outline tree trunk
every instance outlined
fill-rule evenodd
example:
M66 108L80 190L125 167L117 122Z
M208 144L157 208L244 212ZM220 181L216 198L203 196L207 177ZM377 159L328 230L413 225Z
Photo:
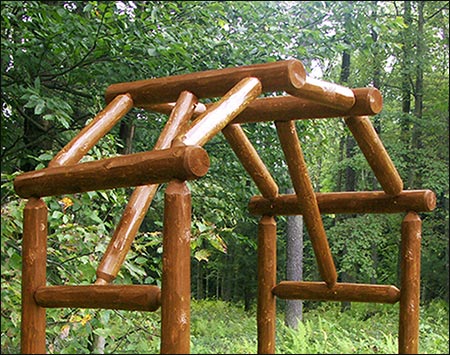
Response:
M286 262L286 279L289 281L303 281L303 215L287 216L287 243L286 247L287 251ZM285 322L286 326L297 330L298 321L302 321L303 317L302 311L303 307L303 300L286 300ZM294 191L292 188L286 192L291 195Z
M412 134L411 147L412 151L417 151L421 149L422 145L420 133L421 129L421 122L423 114L423 80L424 73L423 66L425 49L424 36L424 10L425 2L421 1L417 1L418 15L418 21L416 51L415 57L417 61L415 65L416 71L414 97L415 101L414 108L414 115L416 119L416 123L414 123L412 130ZM412 168L409 177L409 181L408 186L412 187L421 185L420 176L417 172L417 169Z
M346 85L348 83L350 72L350 65L351 61L350 54L347 50L344 50L342 58L341 69L340 81L342 85ZM356 174L353 168L348 164L347 165L345 171L345 191L354 191L356 186ZM355 141L352 135L347 131L345 143L345 153L348 163L351 160L354 154ZM353 282L353 278L346 272L344 271L339 274L341 282ZM341 302L341 311L347 310L351 308L351 302ZM342 257L347 253L347 249L346 245L347 241L345 241L341 256ZM347 216L343 218L352 218L352 216ZM347 16L346 23L350 20Z
M132 146L134 135L135 130L135 126L131 119L125 119L121 121L120 128L119 137L120 135L120 140L123 146L119 151L120 154L124 154L124 155L133 153L132 152Z
M401 126L402 131L402 135L404 138L408 136L410 120L409 116L411 109L411 93L410 78L411 80L410 72L412 64L411 51L412 44L411 41L411 26L412 22L411 15L411 1L404 1L404 8L403 19L406 26L405 30L403 32L403 51L402 74L402 106L403 118Z

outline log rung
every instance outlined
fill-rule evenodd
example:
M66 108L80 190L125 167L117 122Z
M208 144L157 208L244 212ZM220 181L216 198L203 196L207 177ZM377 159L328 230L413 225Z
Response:
M321 214L371 213L398 213L411 211L422 212L430 212L436 207L436 196L432 190L405 190L396 196L391 196L382 191L344 192L315 193L317 201ZM273 199L268 199L261 196L256 196L252 197L249 203L249 210L251 214L258 215L299 215L303 214L303 207L295 194L281 195Z
M158 286L148 285L80 285L78 286L51 286L39 287L34 294L35 301L39 306L47 308L57 308L61 307L74 308L91 308L146 311L155 311L161 306L161 291Z
M357 284L353 283L337 283L330 289L325 282L284 281L273 287L272 293L276 296L283 299L321 300L332 301L362 302L383 303L395 303L399 301L400 297L400 290L394 286L388 285Z

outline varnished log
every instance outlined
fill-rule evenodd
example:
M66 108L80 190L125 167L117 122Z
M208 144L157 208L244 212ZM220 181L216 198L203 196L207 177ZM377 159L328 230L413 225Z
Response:
M41 287L37 289L34 296L36 301L41 307L52 308L58 308L62 307L73 308L114 309L120 310L143 311L156 311L160 305L160 291L159 287L151 285L78 285L76 286L53 286Z
M346 124L352 133L367 161L371 167L378 181L386 193L394 196L400 193L403 189L403 182L392 161L383 144L368 117L364 116L352 116L345 119Z
M177 103L162 103L160 104L140 105L140 108L147 110L156 112L168 115L170 115L176 104ZM193 117L197 117L201 114L202 114L206 111L207 107L205 104L198 102L195 106L193 114Z
M395 303L399 301L400 297L400 291L395 286L387 285L358 284L350 283L337 283L330 289L325 282L288 281L281 281L273 290L273 294L282 299L320 300L329 301L352 302Z
M49 167L54 167L75 164L123 117L133 106L133 102L130 95L125 94L118 96L85 127L80 131L78 135L71 140L49 163Z
M161 341L160 352L164 354L188 354L190 350L190 241L191 219L191 197L190 192L185 182L173 181L168 186L165 193L163 236L162 286L161 303Z
M259 122L309 119L334 118L353 116L372 116L379 113L382 109L383 100L380 92L375 88L356 88L351 89L355 97L355 104L349 110L337 110L311 101L307 99L299 98L292 95L261 98L259 98L250 103L231 123L237 123L241 124ZM169 114L173 104L163 104L165 105L151 106L151 109L161 113ZM212 105L209 104L205 106L207 108ZM148 108L144 104L143 108Z
M110 282L115 279L124 261L134 239L145 216L159 185L153 184L151 185L145 185L136 187L125 209L122 217L99 265L96 273L97 277L96 284L102 284ZM180 96L154 147L155 150L159 150L169 148L173 139L185 129L189 120L193 113L197 99L194 95L188 92L183 91Z
M294 121L276 122L277 131L286 160L294 189L298 198L298 202L302 207L304 219L317 261L320 274L323 280L327 283L330 288L336 283L337 277L336 270L329 246L316 198L311 182L309 178L308 171L296 130Z
M278 187L271 175L243 130L240 125L234 124L230 124L222 130L222 131L228 142L246 170L253 179L256 185L261 192L263 196L270 199L276 197L278 194Z
M301 98L305 98L313 102L315 102L324 106L339 110L345 111L351 109L354 105L356 101L355 96L352 90L346 87L336 84L312 78L307 76L304 85L299 89L292 89L288 92L294 96Z
M275 354L275 349L276 306L276 299L271 291L276 284L276 267L277 263L276 258L276 237L277 233L276 228L276 222L273 217L265 216L261 217L258 227L258 247L257 245L258 254L257 258L258 262L257 268L258 286L257 311L257 326L258 348L258 354Z
M300 61L291 58L290 60L214 70L142 80L133 82L113 84L108 87L106 91L106 102L110 102L115 96L126 93L131 95L136 106L174 102L182 91L186 90L191 92L198 98L207 98L223 96L227 92L240 81L245 78L254 77L262 82L262 92L285 91L292 89L298 89L305 83L306 74L303 65Z
M400 354L418 354L419 338L420 297L421 235L421 220L417 213L413 212L409 212L403 220L401 230L401 272L399 330L399 337L398 342Z
M315 193L319 209L321 214L337 214L376 213L397 213L410 211L423 212L430 212L436 207L436 196L432 190L405 190L396 196L388 195L383 191L343 192L319 193ZM248 206L250 214L257 215L278 215L282 216L303 214L303 207L298 202L297 194L280 195L273 199L268 199L261 196L255 196L251 198Z
M204 148L193 146L186 147L175 147L168 149L133 154L96 161L77 164L69 167L62 167L48 168L36 171L28 172L18 176L14 181L15 190L20 197L27 198L33 196L46 196L77 193L88 191L134 186L166 182L174 178L191 180L205 175L209 167L209 158Z
M181 135L177 139L186 145L197 145L201 146L214 137L219 132L243 110L261 93L261 84L258 79L252 77L243 79L222 97L221 100L209 107L205 113L196 118L185 134Z
M22 253L22 292L21 303L21 352L25 354L45 354L46 350L46 313L45 309L37 304L34 298L35 291L40 287L45 286L46 282L47 242L47 208L43 200L32 198L27 203L24 210Z

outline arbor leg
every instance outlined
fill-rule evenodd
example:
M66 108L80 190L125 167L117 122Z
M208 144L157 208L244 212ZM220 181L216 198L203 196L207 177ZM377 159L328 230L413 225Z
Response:
M401 235L402 239L401 244L401 277L400 300L399 331L399 354L418 354L419 329L420 291L420 264L421 242L421 220L419 216L416 212L409 212L404 219L402 223Z
M38 287L45 286L46 282L47 242L47 207L42 199L30 198L24 210L22 253L22 303L21 326L21 352L25 354L45 354L46 350L46 340L45 336L46 326L46 312L45 308L38 306L34 298L34 294Z
M164 220L163 235L163 254L161 300L161 342L160 353L165 354L188 354L190 350L190 240L191 218L191 197L190 192L185 182L173 181L168 185L165 194Z
M276 314L276 297L271 293L276 284L276 222L273 216L262 216L258 228L258 290L257 313L258 352L258 354L275 354L275 336Z

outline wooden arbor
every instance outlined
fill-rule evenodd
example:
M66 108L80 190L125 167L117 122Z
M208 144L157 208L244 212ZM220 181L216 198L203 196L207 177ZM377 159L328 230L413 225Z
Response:
M421 221L417 213L432 211L435 206L435 194L429 190L404 191L402 181L367 116L381 112L383 98L375 88L351 89L308 77L301 62L295 59L277 62L194 73L111 85L106 92L107 107L53 158L48 168L23 174L17 177L14 183L17 194L28 201L24 211L21 352L26 353L45 353L45 308L52 307L104 308L151 311L161 308L161 353L188 353L190 342L190 246L191 208L190 193L185 181L204 177L209 167L209 158L202 146L221 131L262 194L252 197L249 204L250 213L261 216L258 235L258 353L275 353L275 298L394 303L400 300L399 353L417 353L418 343ZM98 268L95 284L87 286L46 286L47 208L41 197L125 186L136 186ZM322 213L400 213L407 212L402 224L401 286L338 283L336 271L321 218ZM330 118L343 116L384 191L358 192L314 193L294 123L298 119ZM160 183L168 183L165 193L164 208L162 286L144 285L112 285ZM133 106L171 114L153 150L145 152L85 163L78 162ZM322 279L318 282L276 281L276 215L303 214ZM274 120L295 191L294 195L279 195L277 185L240 126L246 123ZM263 92L284 92L288 95L265 98L257 98ZM212 97L222 97L215 104L205 105L197 100Z

